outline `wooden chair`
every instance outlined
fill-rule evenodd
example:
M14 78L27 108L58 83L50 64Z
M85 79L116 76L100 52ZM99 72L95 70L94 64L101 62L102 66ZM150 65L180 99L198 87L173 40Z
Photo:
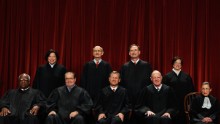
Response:
M190 108L192 101L194 97L200 94L200 92L192 92L190 93L189 93L185 96L184 101L184 109L186 116L187 124L190 124Z

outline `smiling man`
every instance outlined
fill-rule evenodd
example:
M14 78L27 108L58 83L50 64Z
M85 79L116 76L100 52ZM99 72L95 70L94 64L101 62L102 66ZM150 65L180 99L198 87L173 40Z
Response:
M53 90L48 99L48 116L46 120L46 124L64 124L61 122L64 122L66 124L85 124L85 116L89 114L93 104L92 100L87 92L87 91L82 88L78 87L75 83L76 83L76 80L75 73L71 72L66 72L65 75L65 81L66 85L56 88L58 89Z
M108 86L102 89L98 102L96 106L96 110L98 114L98 124L121 124L126 120L128 116L126 116L131 108L126 89L118 85L120 81L120 75L117 71L113 71L112 73L111 71L109 78L110 86Z
M90 95L95 105L97 101L98 95L100 92L100 90L109 84L108 79L109 74L111 73L112 69L109 63L103 60L102 57L104 55L104 51L102 47L100 46L95 46L92 51L94 59L88 62L84 65L82 74L81 79L80 86L86 89Z
M138 103L137 101L136 110L138 116L139 114L139 117L144 124L171 124L172 120L172 119L176 114L177 109L176 108L176 98L174 92L172 88L164 84L162 84L162 76L160 72L156 70L154 70L151 75L151 79L153 83L154 84L148 85L150 86L145 87L138 98Z
M121 68L121 73L120 71L121 77L121 85L127 89L129 98L130 99L132 103L132 106L133 108L136 102L136 99L140 90L144 87L151 84L150 77L152 70L151 66L148 62L144 61L139 58L141 53L140 48L138 45L134 44L132 44L129 49L129 51L130 61L124 64Z

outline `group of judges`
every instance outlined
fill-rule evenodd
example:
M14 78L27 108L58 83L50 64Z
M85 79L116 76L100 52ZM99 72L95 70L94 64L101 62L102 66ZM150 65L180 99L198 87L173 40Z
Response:
M172 59L172 71L163 76L159 70L152 70L151 65L147 62L140 59L140 47L133 43L129 48L129 53L131 60L124 64L119 72L113 71L109 63L101 59L104 52L103 48L99 46L95 46L93 49L93 53L94 59L88 62L84 65L80 80L80 86L76 86L76 74L73 72L68 72L64 66L58 63L59 56L57 52L51 49L46 53L45 60L48 62L38 68L35 75L32 88L30 86L30 76L25 73L21 74L18 78L19 88L10 90L0 99L0 124L186 124L186 119L184 111L184 97L189 93L195 91L190 75L182 71L183 59L177 56ZM219 111L219 107L217 99L210 95L211 89L210 83L204 82L201 86L201 94L193 100L191 108L191 123L200 124L213 124L217 123L217 115Z

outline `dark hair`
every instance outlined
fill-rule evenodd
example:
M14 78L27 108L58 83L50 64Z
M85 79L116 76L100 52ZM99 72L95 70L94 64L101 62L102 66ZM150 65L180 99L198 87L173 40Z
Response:
M48 57L49 57L51 53L55 53L57 60L58 62L59 58L58 52L52 49L51 49L48 51L47 52L45 56L45 60L48 61Z
M175 56L172 60L172 64L171 62L172 66L176 61L177 60L179 59L181 61L181 65L183 65L183 59L181 57L177 56Z
M116 71L112 71L109 75L109 77L113 74L117 74L119 77L120 79L120 73Z
M140 52L140 46L137 45L137 44L134 44L130 45L128 52L129 50L130 52L131 47L136 46Z

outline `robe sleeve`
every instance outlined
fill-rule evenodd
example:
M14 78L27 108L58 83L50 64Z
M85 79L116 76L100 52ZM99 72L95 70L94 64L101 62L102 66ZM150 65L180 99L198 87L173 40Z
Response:
M127 90L125 90L125 95L124 102L124 106L121 111L120 113L123 113L124 115L128 113L130 110L131 112L131 105L127 92Z
M145 87L141 92L139 96L138 97L137 101L135 105L135 112L140 115L143 116L147 111L151 111L151 110L148 105L149 102L146 100L148 100L148 96L146 95L149 95L147 87Z
M57 108L58 110L57 106L57 102L59 98L59 93L57 89L53 90L48 98L46 107L47 109L48 114L49 112L53 111L57 112Z
M33 84L32 88L37 89L40 87L38 85L40 84L38 83L40 78L39 75L40 77L40 67L38 67L36 71L35 78L34 76Z
M2 109L4 107L8 108L9 110L10 106L9 108L10 104L10 91L9 91L5 93L2 98L0 104L0 109Z
M35 98L35 102L33 106L38 105L40 107L45 109L46 107L46 98L44 94L40 91L39 90Z
M87 91L84 90L81 94L80 97L80 103L77 107L76 105L76 110L81 114L89 114L91 111L91 107L92 109L93 104L92 100Z
M83 70L81 78L80 85L82 88L86 88L87 77L88 69L88 64L85 64L83 68Z

